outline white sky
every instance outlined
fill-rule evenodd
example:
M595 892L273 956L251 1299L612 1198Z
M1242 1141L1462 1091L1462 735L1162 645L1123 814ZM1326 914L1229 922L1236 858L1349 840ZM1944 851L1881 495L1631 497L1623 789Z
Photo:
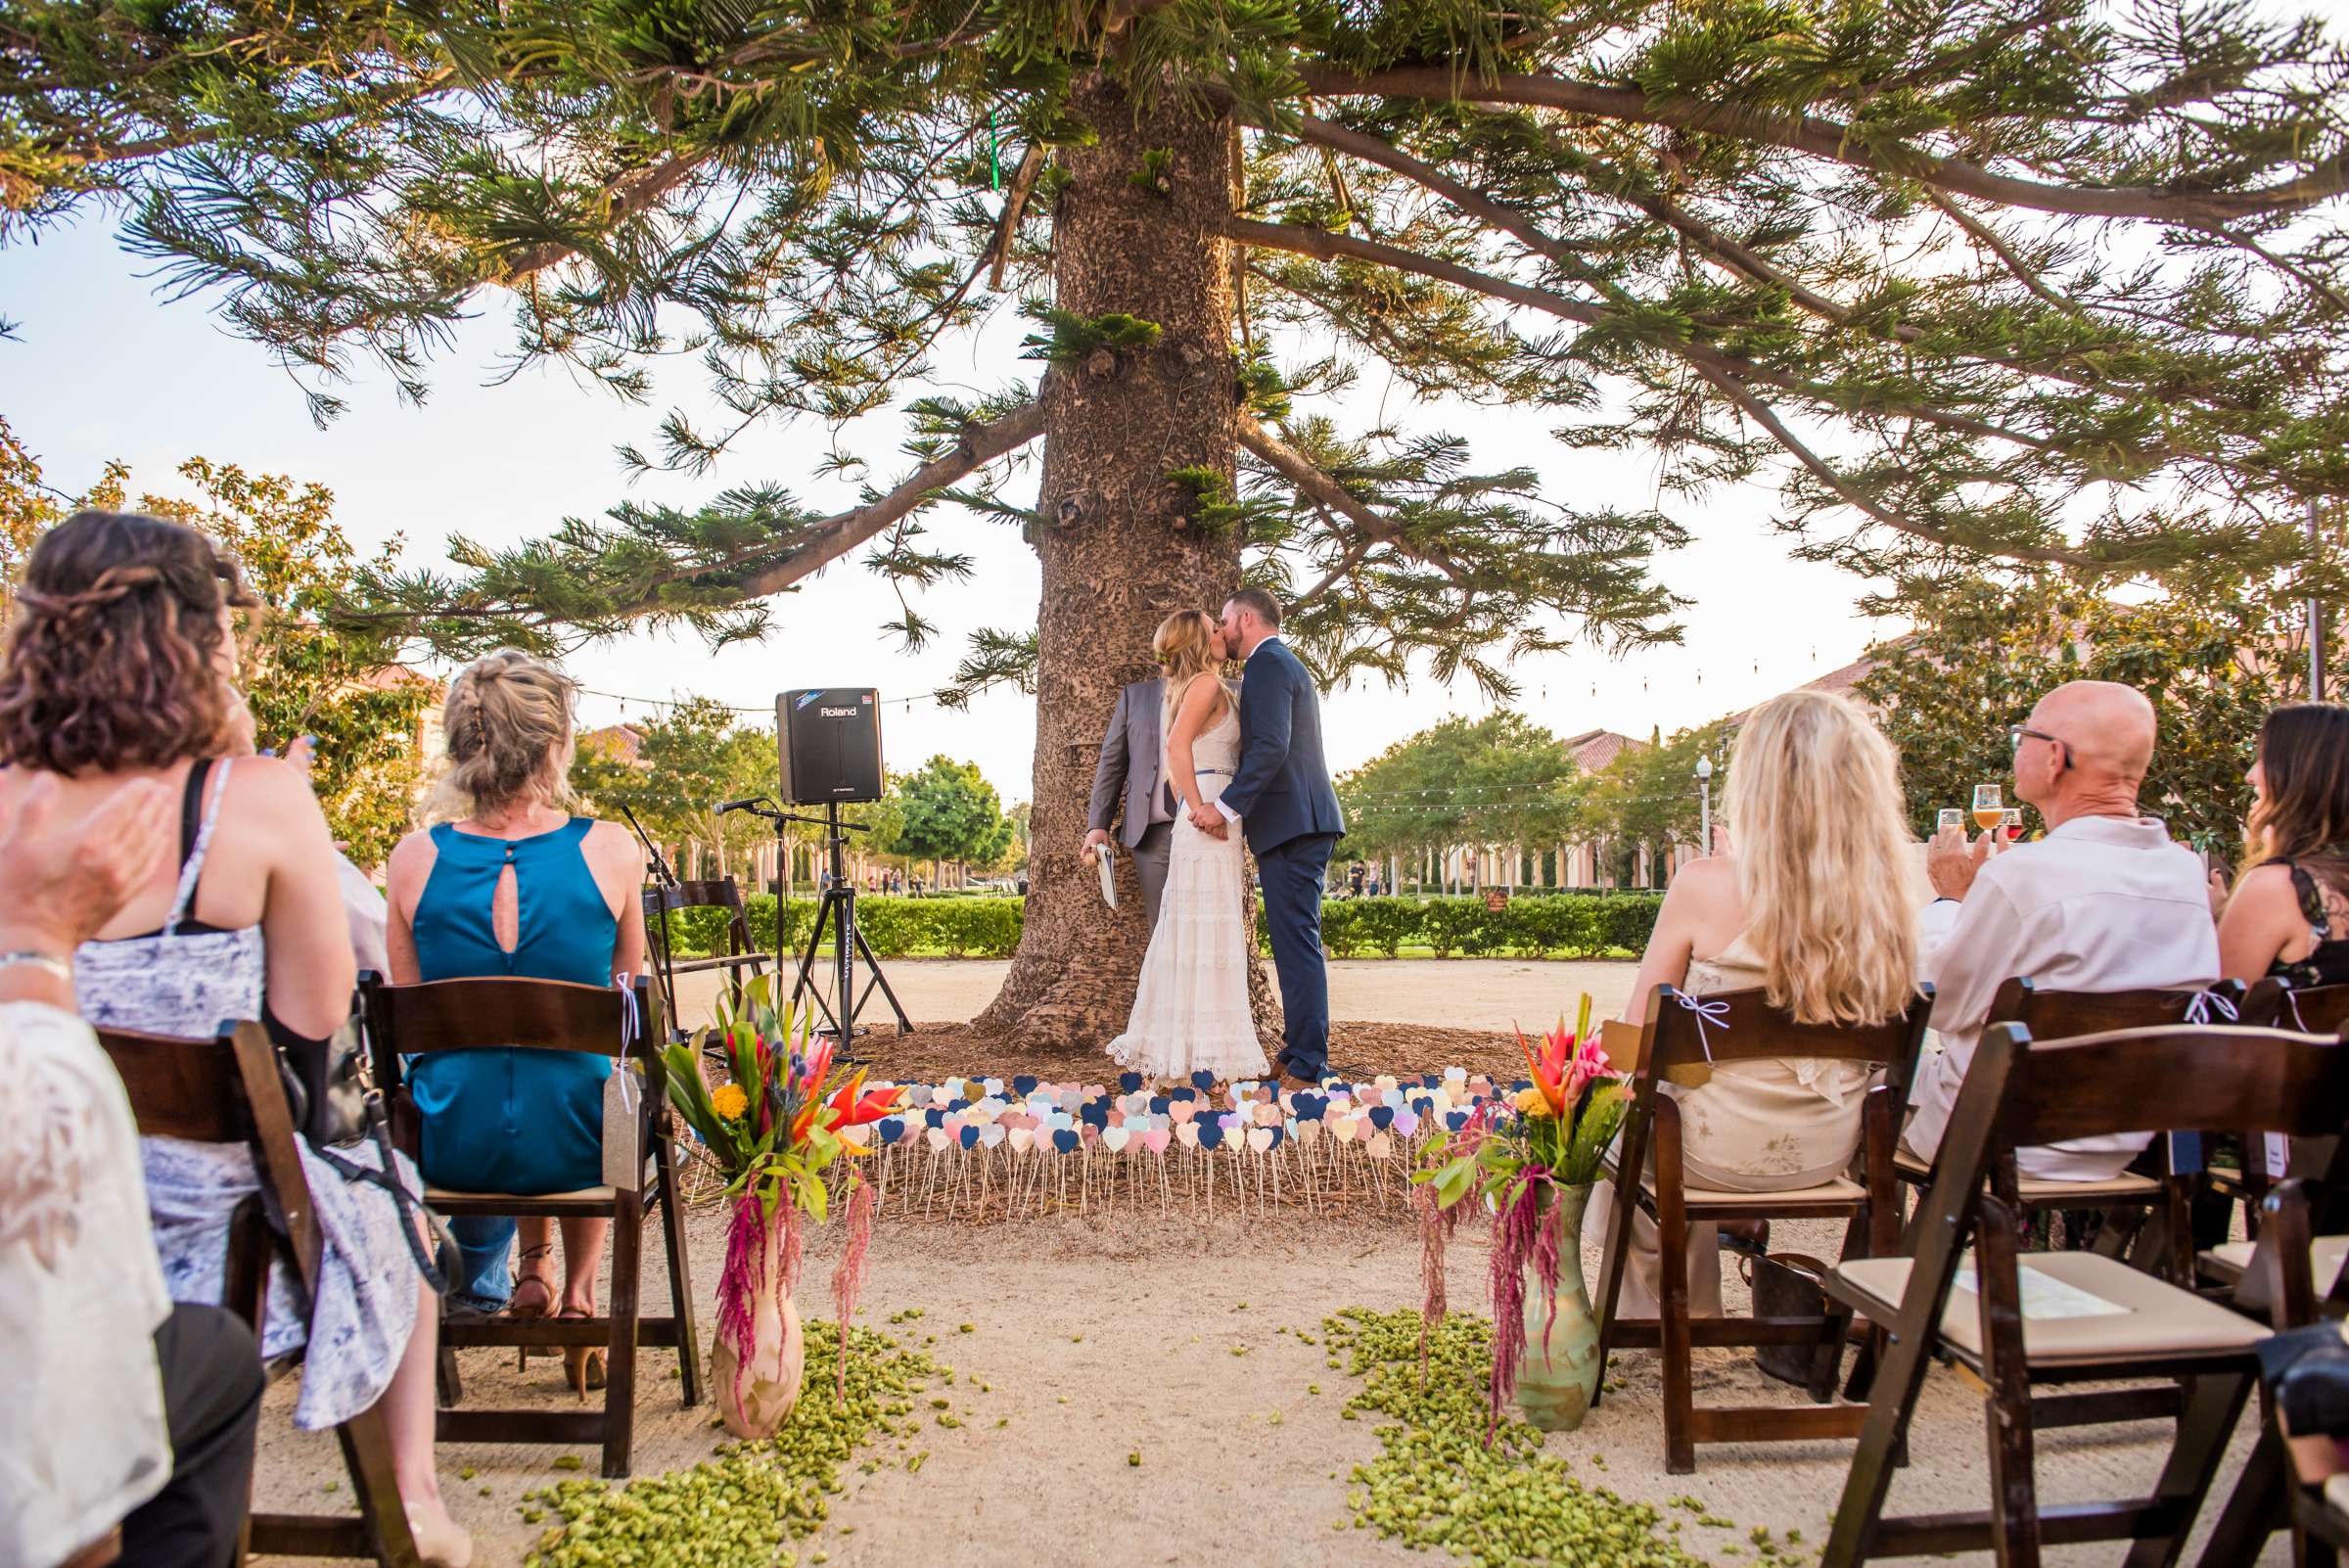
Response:
M509 543L630 497L689 505L729 485L770 480L826 508L853 502L849 484L812 479L827 434L816 422L754 431L704 479L660 474L631 482L612 454L622 441L653 448L653 424L672 399L698 409L698 374L689 359L668 373L650 407L626 405L556 369L488 387L510 336L493 299L432 371L433 397L421 410L400 404L380 376L341 389L350 407L323 433L312 427L298 390L254 346L227 335L196 299L166 305L103 222L90 221L0 253L0 315L20 324L17 343L0 344L0 406L58 488L78 492L112 456L132 464L134 486L170 493L186 489L172 470L192 454L328 484L342 525L364 547L399 534L410 564L443 565L447 535ZM1696 534L1694 545L1661 561L1664 580L1690 600L1686 644L1614 661L1593 650L1519 663L1520 710L1562 735L1604 725L1639 735L1704 721L1809 679L1858 656L1871 630L1852 607L1860 582L1831 568L1794 563L1768 526L1776 502L1766 487L1718 490L1697 507L1666 501ZM927 519L938 544L975 557L975 580L931 591L917 606L942 631L923 655L903 655L878 627L898 613L891 589L852 559L777 604L778 631L765 642L711 654L696 637L637 635L577 652L568 666L589 688L649 700L696 693L758 708L786 686L873 683L887 696L927 692L949 677L973 626L1033 624L1039 571L1013 529L941 508ZM1579 454L1557 446L1542 417L1454 403L1405 409L1405 392L1372 369L1353 394L1357 427L1379 412L1411 428L1467 432L1480 468L1531 462L1557 493L1635 507L1654 503L1655 462L1643 453ZM889 711L884 726L892 765L910 767L935 752L976 761L1008 802L1029 797L1034 700L1004 689L956 714L926 702ZM1360 684L1332 693L1324 708L1333 766L1343 771L1445 715L1488 710L1467 680L1449 688L1423 676L1402 691ZM990 390L1039 368L1015 356L1019 326L1008 308L941 366L940 386ZM866 458L883 488L907 471L895 415L862 420L840 443ZM621 716L618 700L588 696L581 711L590 724Z

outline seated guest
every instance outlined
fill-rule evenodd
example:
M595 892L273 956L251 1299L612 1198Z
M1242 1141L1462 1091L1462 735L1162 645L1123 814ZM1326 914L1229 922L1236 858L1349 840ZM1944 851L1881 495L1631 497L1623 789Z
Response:
M1937 989L1933 1019L1941 1049L1919 1061L1904 1143L1929 1161L1938 1149L1995 994L2008 977L2027 977L2046 990L2092 992L2206 986L2221 973L2204 874L2193 853L2172 842L2161 820L2139 815L2138 795L2155 745L2155 713L2144 696L2121 684L2086 681L2063 684L2040 700L2026 724L2013 726L2013 794L2040 810L2047 836L1992 853L1989 834L1968 851L1958 828L1937 837L1927 862L1938 899L1925 913L1926 973ZM2117 1176L2150 1140L2150 1134L2117 1134L2018 1150L2019 1171L2042 1179L2099 1180Z
M0 814L17 809L36 786L57 791L61 815L79 816L128 781L156 780L179 803L179 848L74 956L79 1011L100 1025L206 1039L225 1021L271 1018L282 1031L317 1039L347 1018L355 970L326 822L308 786L279 760L236 757L228 702L237 668L231 607L249 603L234 568L200 531L154 518L84 511L45 533L29 555L0 669ZM302 1148L325 1249L313 1311L300 1311L282 1269L272 1279L263 1353L274 1359L312 1339L296 1407L297 1426L323 1430L382 1403L400 1495L426 1558L455 1568L471 1560L471 1539L445 1513L433 1465L437 1301L417 1267L421 1239L391 1191L345 1178ZM221 1297L230 1218L258 1183L248 1147L150 1137L141 1141L148 1205L166 1284L174 1301L215 1304ZM363 1143L341 1153L381 1170L374 1145ZM410 1192L422 1189L404 1159L392 1175Z
M502 651L480 659L454 678L443 713L448 765L426 809L439 824L402 840L389 862L391 978L399 985L466 977L526 977L605 986L643 967L642 859L627 828L569 813L569 773L574 755L573 684L548 665L522 652ZM541 1194L601 1184L603 1097L612 1059L593 1055L516 1048L433 1053L417 1059L409 1081L422 1125L421 1164L435 1184L456 1190ZM517 1317L595 1316L594 1286L610 1222L600 1219L563 1220L565 1281L559 1309L548 1268L551 1221L522 1220L521 1270L507 1311ZM507 1298L506 1256L518 1226L514 1220L464 1218L451 1223L465 1260L467 1295L485 1307ZM576 1391L601 1386L601 1355L578 1346L566 1352L567 1375Z
M1894 751L1856 704L1834 694L1796 690L1756 709L1739 733L1724 805L1734 853L1690 862L1673 879L1636 976L1627 1019L1639 1022L1660 983L1698 994L1760 988L1773 1005L1807 1023L1875 1024L1903 1013L1915 993L1916 923L1901 867L1911 849ZM1663 1085L1680 1104L1688 1182L1718 1189L1776 1192L1816 1185L1843 1174L1856 1149L1870 1072L1863 1063L1787 1059L1730 1063L1710 1069L1701 1084ZM1621 1310L1626 1316L1657 1316L1657 1228L1635 1209ZM1716 1227L1691 1225L1688 1273L1691 1313L1719 1316L1721 1312ZM1592 1203L1585 1238L1603 1239L1606 1203Z
M2255 797L2246 826L2247 866L2226 905L2218 930L2222 973L2248 982L2275 974L2299 989L2349 983L2349 708L2326 704L2297 704L2275 709L2263 724L2256 757L2247 776Z
M71 956L159 868L169 848L170 795L152 780L125 784L74 824L55 820L56 783L44 779L25 789L12 817L0 823L0 881L11 897L0 916L0 1394L16 1440L0 1444L0 1561L36 1568L114 1559L126 1567L225 1568L237 1556L264 1384L258 1349L244 1321L221 1308L170 1302L150 1231L134 1122L120 1084L73 1006Z

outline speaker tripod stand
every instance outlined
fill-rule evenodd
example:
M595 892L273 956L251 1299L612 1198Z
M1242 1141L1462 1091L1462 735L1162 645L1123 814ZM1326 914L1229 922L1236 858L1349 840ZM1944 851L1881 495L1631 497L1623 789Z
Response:
M827 804L823 818L788 813L762 804L741 807L769 820L779 843L789 822L824 827L829 876L799 965L790 1000L795 1004L804 993L809 996L843 1048L852 1050L857 1018L876 988L888 1001L900 1036L911 1033L911 1024L856 922L855 891L847 874L845 851L851 833L868 831L865 826L842 822L838 803ZM816 958L828 929L835 942L833 1000L828 1003L816 976ZM855 990L856 955L861 954L870 977L861 995ZM777 962L779 969L790 960L779 917Z

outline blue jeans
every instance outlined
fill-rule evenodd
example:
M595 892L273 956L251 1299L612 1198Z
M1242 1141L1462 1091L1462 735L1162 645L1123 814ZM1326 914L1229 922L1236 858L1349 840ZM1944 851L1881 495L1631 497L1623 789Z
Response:
M484 1216L458 1216L447 1222L461 1259L461 1276L452 1283L451 1300L489 1314L503 1310L510 1301L513 1287L509 1260L517 1234L517 1221L511 1217Z

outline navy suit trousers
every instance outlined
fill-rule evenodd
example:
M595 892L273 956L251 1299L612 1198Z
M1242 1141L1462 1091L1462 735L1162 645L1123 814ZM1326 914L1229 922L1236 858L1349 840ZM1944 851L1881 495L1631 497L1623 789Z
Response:
M1326 971L1320 933L1320 903L1326 870L1339 834L1307 834L1256 853L1285 1022L1283 1047L1273 1066L1316 1083L1326 1071L1330 1020Z

